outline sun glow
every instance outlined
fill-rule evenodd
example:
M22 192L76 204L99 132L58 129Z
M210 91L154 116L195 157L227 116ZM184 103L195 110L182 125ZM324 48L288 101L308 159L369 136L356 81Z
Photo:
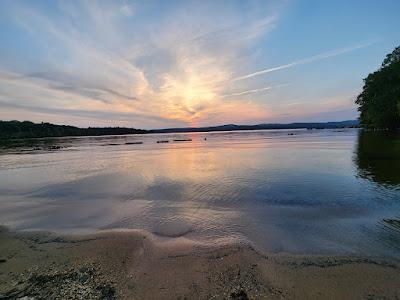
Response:
M188 72L184 72L189 76L182 78L179 76L166 76L164 85L162 88L159 96L166 100L168 104L165 117L183 120L188 123L192 124L202 117L203 114L210 105L214 105L218 98L218 88L201 76L197 75L192 71Z

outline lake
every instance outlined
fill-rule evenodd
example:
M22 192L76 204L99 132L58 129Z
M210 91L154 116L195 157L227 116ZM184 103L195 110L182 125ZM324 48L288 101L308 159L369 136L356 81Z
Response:
M355 129L337 130L277 130L174 134L164 134L38 139L14 141L0 146L0 224L19 230L48 230L65 233L85 233L103 230L118 230L141 229L151 232L159 239L185 239L209 243L221 243L232 241L250 242L256 247L265 251L304 254L348 254L397 257L400 253L400 134L366 132ZM156 143L163 140L169 143Z

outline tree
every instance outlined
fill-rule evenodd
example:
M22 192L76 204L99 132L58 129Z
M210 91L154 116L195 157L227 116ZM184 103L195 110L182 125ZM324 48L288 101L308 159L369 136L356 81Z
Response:
M386 56L379 70L368 75L368 77L364 79L364 85L363 90L356 100L356 103L360 112L360 121L362 125L369 128L390 129L400 128L400 45L391 53Z

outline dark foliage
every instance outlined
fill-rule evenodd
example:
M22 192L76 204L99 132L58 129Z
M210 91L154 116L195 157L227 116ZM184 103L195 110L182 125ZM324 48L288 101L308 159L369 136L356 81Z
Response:
M356 103L359 107L361 124L365 127L383 129L393 129L400 128L400 47L397 47L392 53L388 54L382 64L381 68L375 72L368 75L364 82L363 92L357 97Z
M19 122L21 121L0 121L0 139L21 138L55 137L68 136L89 136L112 135L135 134L148 132L147 131L138 129L117 127L97 128L92 127L86 128L79 128L72 126L62 125L58 125L47 123L34 123L27 121Z

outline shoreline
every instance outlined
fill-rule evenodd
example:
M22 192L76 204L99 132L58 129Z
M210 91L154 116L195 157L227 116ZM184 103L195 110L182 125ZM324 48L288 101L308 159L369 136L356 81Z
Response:
M281 123L273 123L249 125L240 125L230 124L199 127L166 128L152 129L141 129L125 127L89 127L85 128L68 125L63 125L47 123L35 123L28 121L20 121L14 120L6 121L0 120L0 128L3 132L0 131L0 140L15 139L46 138L69 137L90 137L113 136L118 136L144 134L159 134L168 133L172 134L189 133L198 133L240 131L294 129L332 129L355 128L360 128L358 120L331 121L323 122L303 122ZM24 132L25 136L20 133ZM46 135L42 132L47 132Z
M323 299L369 299L376 298L395 299L400 297L400 264L386 258L357 257L353 256L296 255L263 253L246 244L234 243L219 244L218 246L197 244L181 238L173 239L163 242L155 242L151 234L141 231L117 231L83 235L62 235L49 232L15 232L0 228L0 299L16 299L24 297L32 297L27 299L57 298L68 299Z

